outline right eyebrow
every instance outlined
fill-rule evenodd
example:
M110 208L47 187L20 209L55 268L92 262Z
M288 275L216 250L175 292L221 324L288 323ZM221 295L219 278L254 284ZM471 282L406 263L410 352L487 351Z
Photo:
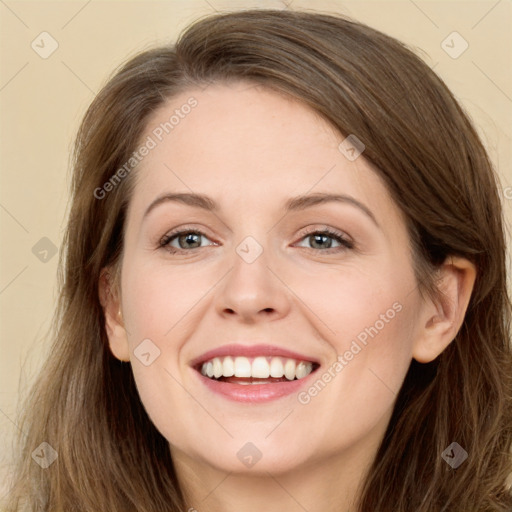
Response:
M156 198L150 205L149 205L144 214L145 218L153 209L162 204L171 201L180 202L187 205L204 209L210 211L218 211L219 207L215 201L206 195L191 193L166 193Z

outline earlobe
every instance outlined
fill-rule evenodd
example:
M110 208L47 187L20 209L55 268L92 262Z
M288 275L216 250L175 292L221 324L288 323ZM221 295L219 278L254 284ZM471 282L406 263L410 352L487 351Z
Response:
M429 300L425 302L420 319L419 332L413 347L413 356L419 363L429 363L439 356L454 339L463 323L476 278L476 269L474 264L465 258L450 256L440 268L438 284L439 294L435 301Z
M104 268L100 274L99 285L98 289L99 295L99 299L103 309L105 321L105 329L109 342L109 346L112 353L116 358L122 361L130 361L129 346L121 310L119 288L114 281L114 278L110 269Z

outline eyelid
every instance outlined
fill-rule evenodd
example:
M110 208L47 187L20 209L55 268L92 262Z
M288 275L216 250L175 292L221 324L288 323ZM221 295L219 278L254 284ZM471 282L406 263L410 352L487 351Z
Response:
M355 241L349 235L342 231L325 225L318 227L319 226L304 228L306 230L302 232L297 242L293 242L296 244L309 236L316 234L323 234L329 237L337 240L341 247L337 247L321 250L305 247L307 249L317 252L329 253L330 252L337 252L342 249L348 250L352 250L356 249Z
M159 239L157 244L161 247L165 247L169 243L171 239L179 235L187 233L194 233L202 236L215 243L216 244L215 240L207 234L203 228L198 228L191 225L182 225L184 226L179 226L167 232L161 237Z
M342 239L347 242L354 243L353 239L345 232L331 227L327 225L314 225L313 227L309 226L303 229L300 236L302 238L311 234L318 233L326 233L330 235L336 236Z

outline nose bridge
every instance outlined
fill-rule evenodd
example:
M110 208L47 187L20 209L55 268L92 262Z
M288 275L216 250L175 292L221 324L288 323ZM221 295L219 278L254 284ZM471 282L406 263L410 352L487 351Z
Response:
M220 314L236 314L246 320L253 320L271 314L276 317L286 314L289 308L287 295L283 283L274 275L275 271L272 267L275 260L268 235L247 235L236 247L231 261L232 267L217 295L217 309Z

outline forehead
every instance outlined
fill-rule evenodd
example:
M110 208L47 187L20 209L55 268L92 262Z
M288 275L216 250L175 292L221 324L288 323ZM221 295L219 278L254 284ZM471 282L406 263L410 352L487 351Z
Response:
M398 215L397 211L383 183L370 164L361 157L351 162L338 148L344 137L308 106L269 89L245 81L227 84L213 84L203 89L190 89L170 99L151 116L147 123L141 141L152 141L150 150L137 167L135 192L132 201L132 209L139 210L165 191L194 192L208 195L221 205L228 200L232 207L248 207L278 206L291 196L315 192L333 192L351 194L384 213Z

